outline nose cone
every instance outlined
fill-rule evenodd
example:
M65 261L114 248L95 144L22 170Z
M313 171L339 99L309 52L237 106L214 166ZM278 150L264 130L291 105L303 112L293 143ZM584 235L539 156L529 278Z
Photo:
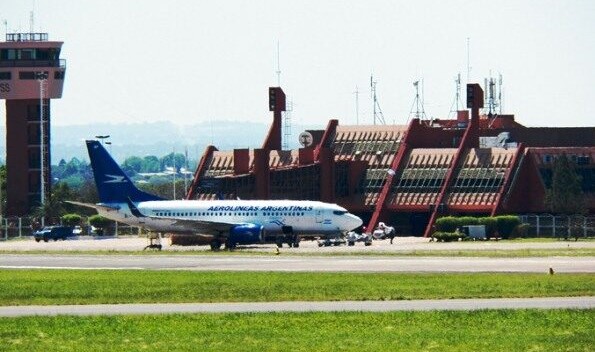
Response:
M361 226L363 223L362 219L357 216L350 213L346 214L347 221L346 222L347 228L346 230L350 231Z

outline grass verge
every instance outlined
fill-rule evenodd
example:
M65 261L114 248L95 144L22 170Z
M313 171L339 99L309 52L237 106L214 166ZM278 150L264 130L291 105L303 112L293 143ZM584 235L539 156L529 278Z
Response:
M179 271L99 270L0 270L0 305L98 304L102 303L213 302L283 301L382 300L458 298L578 296L595 295L595 274L554 274L469 273L437 274L397 273L313 273L281 272L201 272Z
M594 324L595 310L491 310L470 312L443 312L345 313L295 313L207 314L89 317L75 317L71 316L10 318L0 319L0 351L168 351L379 351L591 351L595 343Z

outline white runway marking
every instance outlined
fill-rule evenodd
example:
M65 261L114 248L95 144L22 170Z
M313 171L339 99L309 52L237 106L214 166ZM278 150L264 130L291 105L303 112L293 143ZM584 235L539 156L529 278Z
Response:
M0 265L0 269L45 269L68 270L143 270L147 268L139 267L125 267L127 268L119 267L87 267L65 266L42 266L20 265Z

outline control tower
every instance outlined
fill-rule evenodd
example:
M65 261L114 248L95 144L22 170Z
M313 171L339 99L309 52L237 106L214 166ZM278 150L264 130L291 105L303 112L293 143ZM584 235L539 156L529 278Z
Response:
M48 33L6 33L6 42L0 42L0 99L6 100L7 203L6 216L23 216L28 214L32 208L40 206L49 197L51 184L50 155L50 99L61 98L66 66L64 60L60 59L60 53L63 42L48 41Z

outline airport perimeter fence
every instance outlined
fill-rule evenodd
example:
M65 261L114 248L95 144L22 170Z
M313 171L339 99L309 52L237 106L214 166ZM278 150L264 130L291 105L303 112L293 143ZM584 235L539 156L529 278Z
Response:
M6 240L16 238L32 236L34 231L36 231L40 226L35 224L33 218L25 217L9 217L5 218L0 218L0 240ZM88 222L88 219L83 217L81 220L81 231L80 236L95 236L102 237L125 236L139 236L143 234L141 228L128 225L116 222L112 222L109 226L104 229L102 234L97 234ZM59 223L55 223L51 225L62 225ZM45 224L49 226L51 224Z
M520 216L521 222L529 224L529 228L528 233L529 237L549 237L565 239L572 238L576 239L583 238L595 237L595 216L570 215L572 216L545 214L529 214Z

